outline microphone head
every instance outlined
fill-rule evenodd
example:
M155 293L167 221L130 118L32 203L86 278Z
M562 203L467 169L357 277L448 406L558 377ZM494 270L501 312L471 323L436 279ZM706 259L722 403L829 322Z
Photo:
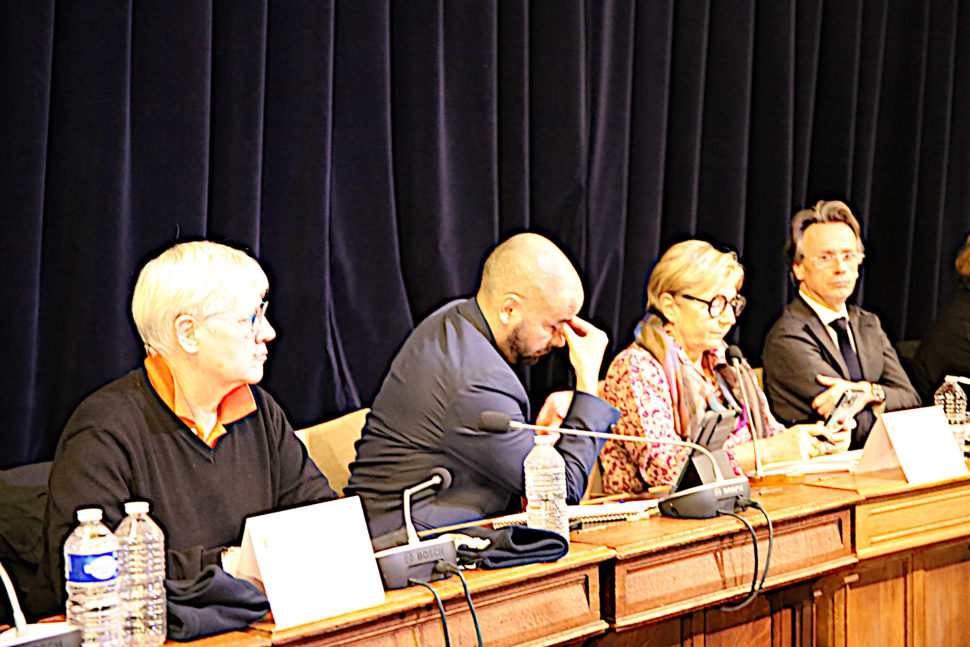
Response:
M744 358L743 354L740 348L736 345L730 345L727 349L726 354L726 358L729 364L740 363Z
M480 414L478 425L481 430L496 433L503 433L508 432L510 428L511 418L508 414L494 411L485 411Z
M441 483L434 487L440 492L448 489L452 483L452 475L446 468L438 466L431 469L430 473L432 477L437 476L441 478Z

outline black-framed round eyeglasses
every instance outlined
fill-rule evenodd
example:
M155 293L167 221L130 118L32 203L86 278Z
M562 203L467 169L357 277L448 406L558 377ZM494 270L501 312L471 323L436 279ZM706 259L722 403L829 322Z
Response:
M717 318L724 312L729 304L734 312L735 317L739 316L744 309L746 304L746 297L738 295L730 300L723 295L716 295L710 300L706 300L682 293L678 296L707 305L709 314L713 318Z

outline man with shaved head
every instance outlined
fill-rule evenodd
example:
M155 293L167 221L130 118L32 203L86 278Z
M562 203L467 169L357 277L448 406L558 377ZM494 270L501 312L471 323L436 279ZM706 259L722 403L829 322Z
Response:
M425 491L415 496L411 512L415 528L422 530L519 511L524 491L523 460L534 444L532 431L512 430L502 435L479 430L478 419L483 411L499 411L522 423L531 421L529 398L512 365L533 363L556 347L567 346L577 383L561 427L607 431L620 416L620 412L596 396L600 367L608 341L605 333L577 316L585 298L582 283L574 267L560 249L543 236L529 233L515 235L496 247L486 260L477 296L449 303L430 315L410 335L395 358L367 417L346 493L362 498L371 534L378 546L394 543L404 526L402 491L427 480L436 466L449 470L453 483L442 492ZM566 462L567 502L578 503L603 442L564 434L555 445Z

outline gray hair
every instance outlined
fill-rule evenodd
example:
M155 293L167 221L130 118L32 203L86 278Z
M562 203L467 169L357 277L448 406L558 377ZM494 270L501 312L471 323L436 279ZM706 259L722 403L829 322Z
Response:
M789 265L800 264L804 258L802 243L804 231L813 224L819 223L840 222L845 224L851 228L857 241L857 251L864 252L864 248L861 238L861 229L859 224L848 205L841 201L819 201L811 208L804 209L797 212L792 219L790 235L785 248L785 255Z
M132 301L132 315L139 334L147 349L152 347L163 354L173 351L176 341L174 322L179 315L186 314L202 319L217 314L228 312L238 307L241 293L252 286L264 294L268 289L268 279L256 260L240 250L221 244L208 241L191 241L172 246L150 261L140 271L134 290Z

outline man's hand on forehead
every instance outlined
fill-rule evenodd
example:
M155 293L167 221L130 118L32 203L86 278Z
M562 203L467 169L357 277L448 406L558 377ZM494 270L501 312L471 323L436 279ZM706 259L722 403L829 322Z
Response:
M578 317L572 317L563 328L563 334L569 348L570 361L576 374L577 382L576 390L583 391L596 396L598 390L598 376L604 353L608 344L608 338L605 332L601 331L592 324Z
M575 316L573 318L565 322L566 326L563 328L564 332L570 330L580 337L585 337L589 329L590 324Z

